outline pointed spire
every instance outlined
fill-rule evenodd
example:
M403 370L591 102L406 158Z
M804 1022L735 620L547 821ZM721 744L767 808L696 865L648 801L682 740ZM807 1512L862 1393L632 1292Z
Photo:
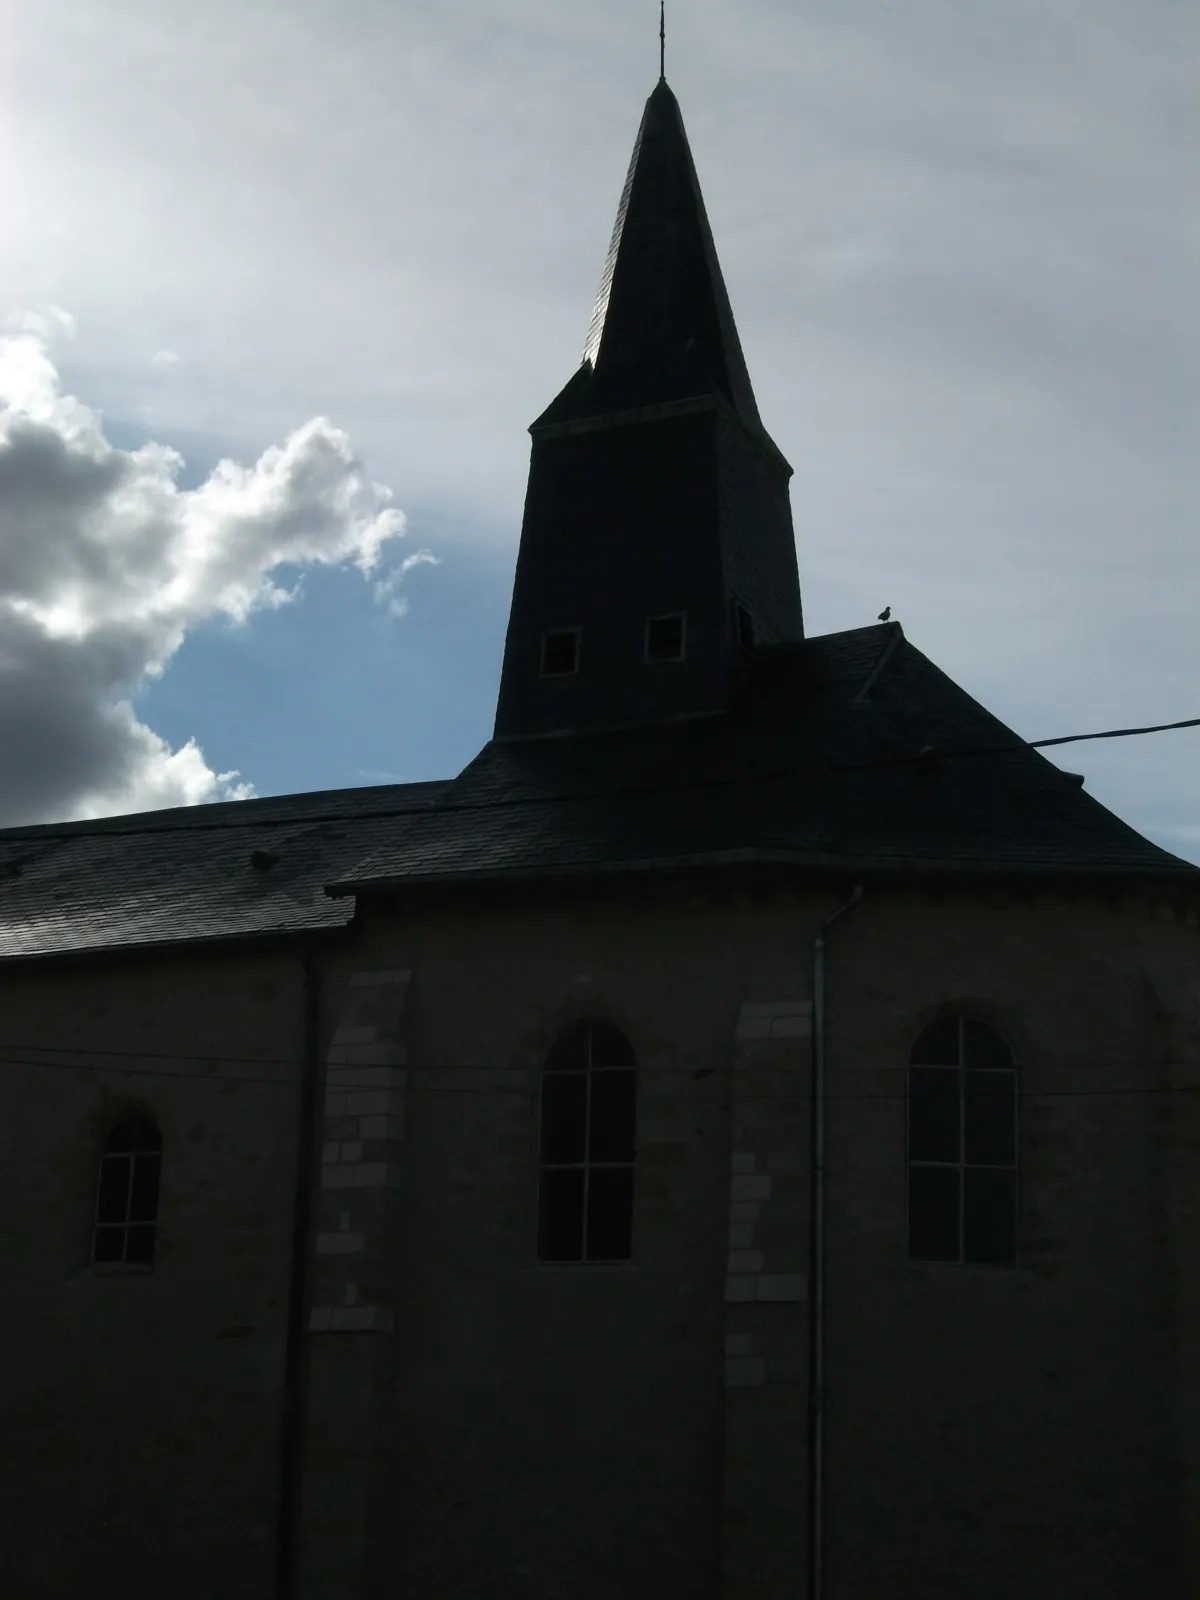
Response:
M663 77L649 96L638 131L585 348L584 365L538 422L549 423L717 393L753 428L762 428L677 100ZM660 11L660 49L665 50L665 8Z
M665 82L665 0L660 0L660 82Z

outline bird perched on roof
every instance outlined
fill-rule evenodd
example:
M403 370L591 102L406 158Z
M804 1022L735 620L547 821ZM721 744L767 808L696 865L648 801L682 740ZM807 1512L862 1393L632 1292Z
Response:
M889 620L891 613L891 608L889 604L878 616L878 621L882 622L886 622Z

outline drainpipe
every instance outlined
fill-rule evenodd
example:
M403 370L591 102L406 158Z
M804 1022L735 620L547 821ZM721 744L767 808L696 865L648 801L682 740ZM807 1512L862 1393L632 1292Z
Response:
M296 1559L301 1505L303 1428L307 1381L307 1333L305 1323L307 1310L312 1178L315 1156L321 998L320 973L311 955L301 959L304 977L303 1050L287 1325L279 1472L279 1496L276 1541L275 1600L294 1600L296 1579Z
M861 884L854 889L849 901L818 925L814 946L813 969L813 1085L811 1162L812 1176L810 1332L810 1378L809 1567L809 1600L823 1600L824 1558L825 1238L826 1065L825 948L827 930L840 917L859 903L863 892Z

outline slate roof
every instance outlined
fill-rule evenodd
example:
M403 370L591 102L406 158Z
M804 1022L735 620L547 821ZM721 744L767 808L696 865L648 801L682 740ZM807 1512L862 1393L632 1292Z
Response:
M717 394L756 432L763 431L678 103L665 81L660 81L647 101L635 144L588 334L583 365L538 420L533 430L578 419Z
M820 637L763 653L732 711L722 716L580 736L489 743L456 780L267 799L0 832L0 956L16 957L339 928L353 916L353 894L396 885L677 870L747 860L858 875L877 873L1111 876L1200 883L1200 869L1144 840L954 684L890 624ZM279 857L264 871L250 864L255 849Z

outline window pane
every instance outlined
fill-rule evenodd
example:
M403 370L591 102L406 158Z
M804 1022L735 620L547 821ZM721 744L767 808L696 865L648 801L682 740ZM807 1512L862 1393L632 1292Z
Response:
M959 1261L959 1168L915 1167L908 1169L909 1254L913 1259L929 1261Z
M1012 1170L969 1169L965 1169L964 1223L964 1261L976 1263L1011 1264L1016 1260L1016 1173Z
M130 1178L131 1158L127 1156L106 1156L101 1159L98 1189L96 1221L102 1224L122 1224L126 1221Z
M603 1023L593 1023L591 1027L591 1052L590 1065L594 1068L607 1068L618 1067L633 1068L635 1064L632 1048L628 1040L619 1030Z
M144 1118L127 1118L114 1129L105 1144L105 1154L130 1153L141 1150L156 1151L161 1149L161 1134L154 1121Z
M595 1162L633 1161L636 1111L636 1075L630 1071L602 1071L591 1074L590 1142L589 1159Z
M960 1073L955 1069L912 1067L909 1072L909 1160L958 1162L960 1137Z
M587 1077L585 1073L548 1073L543 1077L542 1092L541 1158L543 1163L583 1162L585 1153Z
M589 1176L587 1256L589 1260L628 1260L631 1253L633 1180L632 1167L609 1169L592 1169Z
M133 1158L133 1175L130 1197L130 1221L136 1223L152 1222L156 1219L161 1161L157 1155L143 1155Z
M125 1229L121 1227L97 1227L94 1240L93 1260L98 1263L110 1263L123 1261L124 1256Z
M964 1090L965 1162L987 1165L1014 1165L1016 1160L1016 1075L1012 1071L982 1071L965 1073Z
M948 1017L935 1022L922 1033L914 1045L910 1054L910 1063L917 1065L942 1066L959 1066L959 1017Z
M125 1258L127 1262L141 1264L152 1264L154 1258L155 1228L151 1225L134 1225L127 1230Z
M589 1064L589 1046L590 1026L585 1022L572 1025L561 1033L551 1049L545 1064L546 1071L572 1070L585 1071Z
M988 1026L976 1020L964 1018L964 1047L965 1065L971 1069L1012 1069L1013 1063L1011 1051L1001 1036Z
M583 1252L583 1216L584 1174L582 1169L570 1170L547 1170L541 1172L539 1231L539 1258L548 1261L582 1260Z

